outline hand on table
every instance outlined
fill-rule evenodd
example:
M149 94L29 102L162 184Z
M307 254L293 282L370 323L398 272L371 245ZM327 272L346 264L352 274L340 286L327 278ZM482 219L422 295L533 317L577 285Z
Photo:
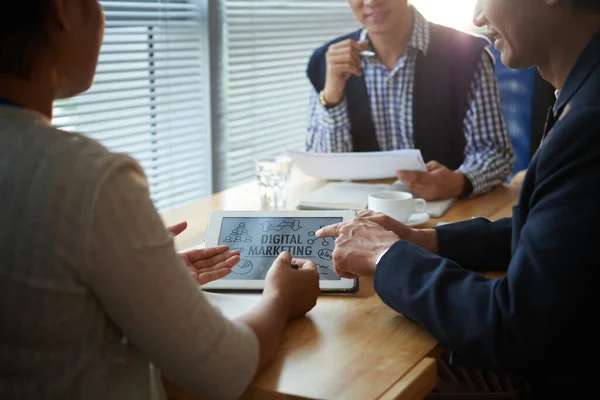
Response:
M410 192L417 198L422 198L427 201L432 201L450 198L459 196L463 194L468 184L467 178L463 174L449 169L436 161L431 161L426 164L427 172L405 171L397 171L396 176L400 180L408 187Z
M350 221L327 226L317 231L316 236L320 238L337 236L333 253L333 263L336 274L342 278L353 279L360 277L374 275L378 257L382 254L401 238L397 234L366 218L357 217Z
M303 316L315 306L318 297L320 293L319 280L319 275L317 271L316 266L312 261L297 259L292 259L290 252L282 252L274 262L270 268L265 278L265 288L263 292L263 296L274 296L284 302L288 311L288 319L295 319ZM299 268L296 270L290 266L295 263Z
M201 285L224 277L231 273L231 269L240 261L240 255L239 251L229 251L228 246L217 246L208 248L191 250L180 254L194 280ZM187 222L182 222L168 228L171 233L176 236L185 230L187 226Z

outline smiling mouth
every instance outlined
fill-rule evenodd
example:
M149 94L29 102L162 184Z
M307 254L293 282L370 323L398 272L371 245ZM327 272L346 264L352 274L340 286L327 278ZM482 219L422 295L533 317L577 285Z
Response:
M494 44L496 47L500 44L502 43L503 36L494 28L488 25L487 34L494 42Z
M502 39L502 35L494 28L488 25L487 33L489 37L493 39L494 40L498 40Z
M380 20L384 18L388 15L388 11L376 11L378 12L372 12L364 15L366 19L376 20Z

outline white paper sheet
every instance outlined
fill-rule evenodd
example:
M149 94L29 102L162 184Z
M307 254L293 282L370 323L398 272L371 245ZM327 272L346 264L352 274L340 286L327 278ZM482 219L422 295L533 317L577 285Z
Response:
M205 296L212 305L220 310L225 317L230 320L237 318L248 312L261 300L261 294L226 294L204 291Z
M412 149L389 151L353 153L314 153L290 149L287 152L296 166L300 168L306 175L326 180L360 180L393 178L397 170L414 171L427 171L420 150Z

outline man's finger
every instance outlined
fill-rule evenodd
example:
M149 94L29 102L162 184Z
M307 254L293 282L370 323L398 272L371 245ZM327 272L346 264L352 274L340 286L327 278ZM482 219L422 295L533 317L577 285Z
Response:
M359 49L359 51L367 50L369 45L369 41L368 40L364 40L356 43Z
M334 272L341 278L350 279L354 279L358 278L357 276L351 273L340 269L339 266L340 265L334 265Z
M333 64L333 68L332 71L337 74L341 74L346 73L351 74L358 75L362 74L360 68L350 63L344 62L346 63Z
M415 183L410 186L410 190L413 195L413 196L417 196L417 193L415 192L422 192L427 190L428 188L428 186L420 183Z
M348 60L353 58L353 56L357 56L357 59L360 60L360 58L357 53L349 49L340 49L328 52L327 56L327 60L328 62L337 61L339 62L343 60L348 61Z
M415 185L419 185L427 187L433 184L432 180L434 175L430 172L401 171L397 171L397 178L401 180L412 190Z
M338 236L339 230L344 223L342 222L343 223L339 223L326 226L320 229L315 232L315 236L321 238L336 236Z
M351 39L346 39L346 40L333 44L328 48L328 52L338 51L341 50L351 48L355 50L358 46L357 42Z
M431 172L441 168L444 168L444 166L438 162L434 160L432 160L426 164L426 169L427 167L428 172Z
M423 172L409 171L397 171L396 174L397 179L398 179L405 183L407 186L418 181L422 178Z
M367 221L372 222L378 225L383 227L386 221L386 218L392 218L384 214L376 214L378 215L374 215L362 217L363 218Z
M357 215L360 218L367 218L372 217L377 215L377 212L370 210L362 210L358 212Z
M350 39L349 39L342 42L343 44L351 47L355 50L360 51L360 46L357 41Z
M355 65L360 66L361 59L358 53L353 51L349 51L346 49L340 49L342 50L333 51L327 55L327 61L329 64L336 63L349 62L353 62Z
M411 193L412 193L414 197L421 198L427 201L433 201L436 197L434 192L433 192L431 187L429 187L420 185L418 186L417 186L413 189L411 189Z

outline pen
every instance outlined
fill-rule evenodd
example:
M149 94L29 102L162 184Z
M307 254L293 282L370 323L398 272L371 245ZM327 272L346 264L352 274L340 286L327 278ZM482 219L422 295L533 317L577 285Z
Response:
M361 51L360 50L359 55L366 57L371 57L375 56L375 52L367 50L363 51Z

